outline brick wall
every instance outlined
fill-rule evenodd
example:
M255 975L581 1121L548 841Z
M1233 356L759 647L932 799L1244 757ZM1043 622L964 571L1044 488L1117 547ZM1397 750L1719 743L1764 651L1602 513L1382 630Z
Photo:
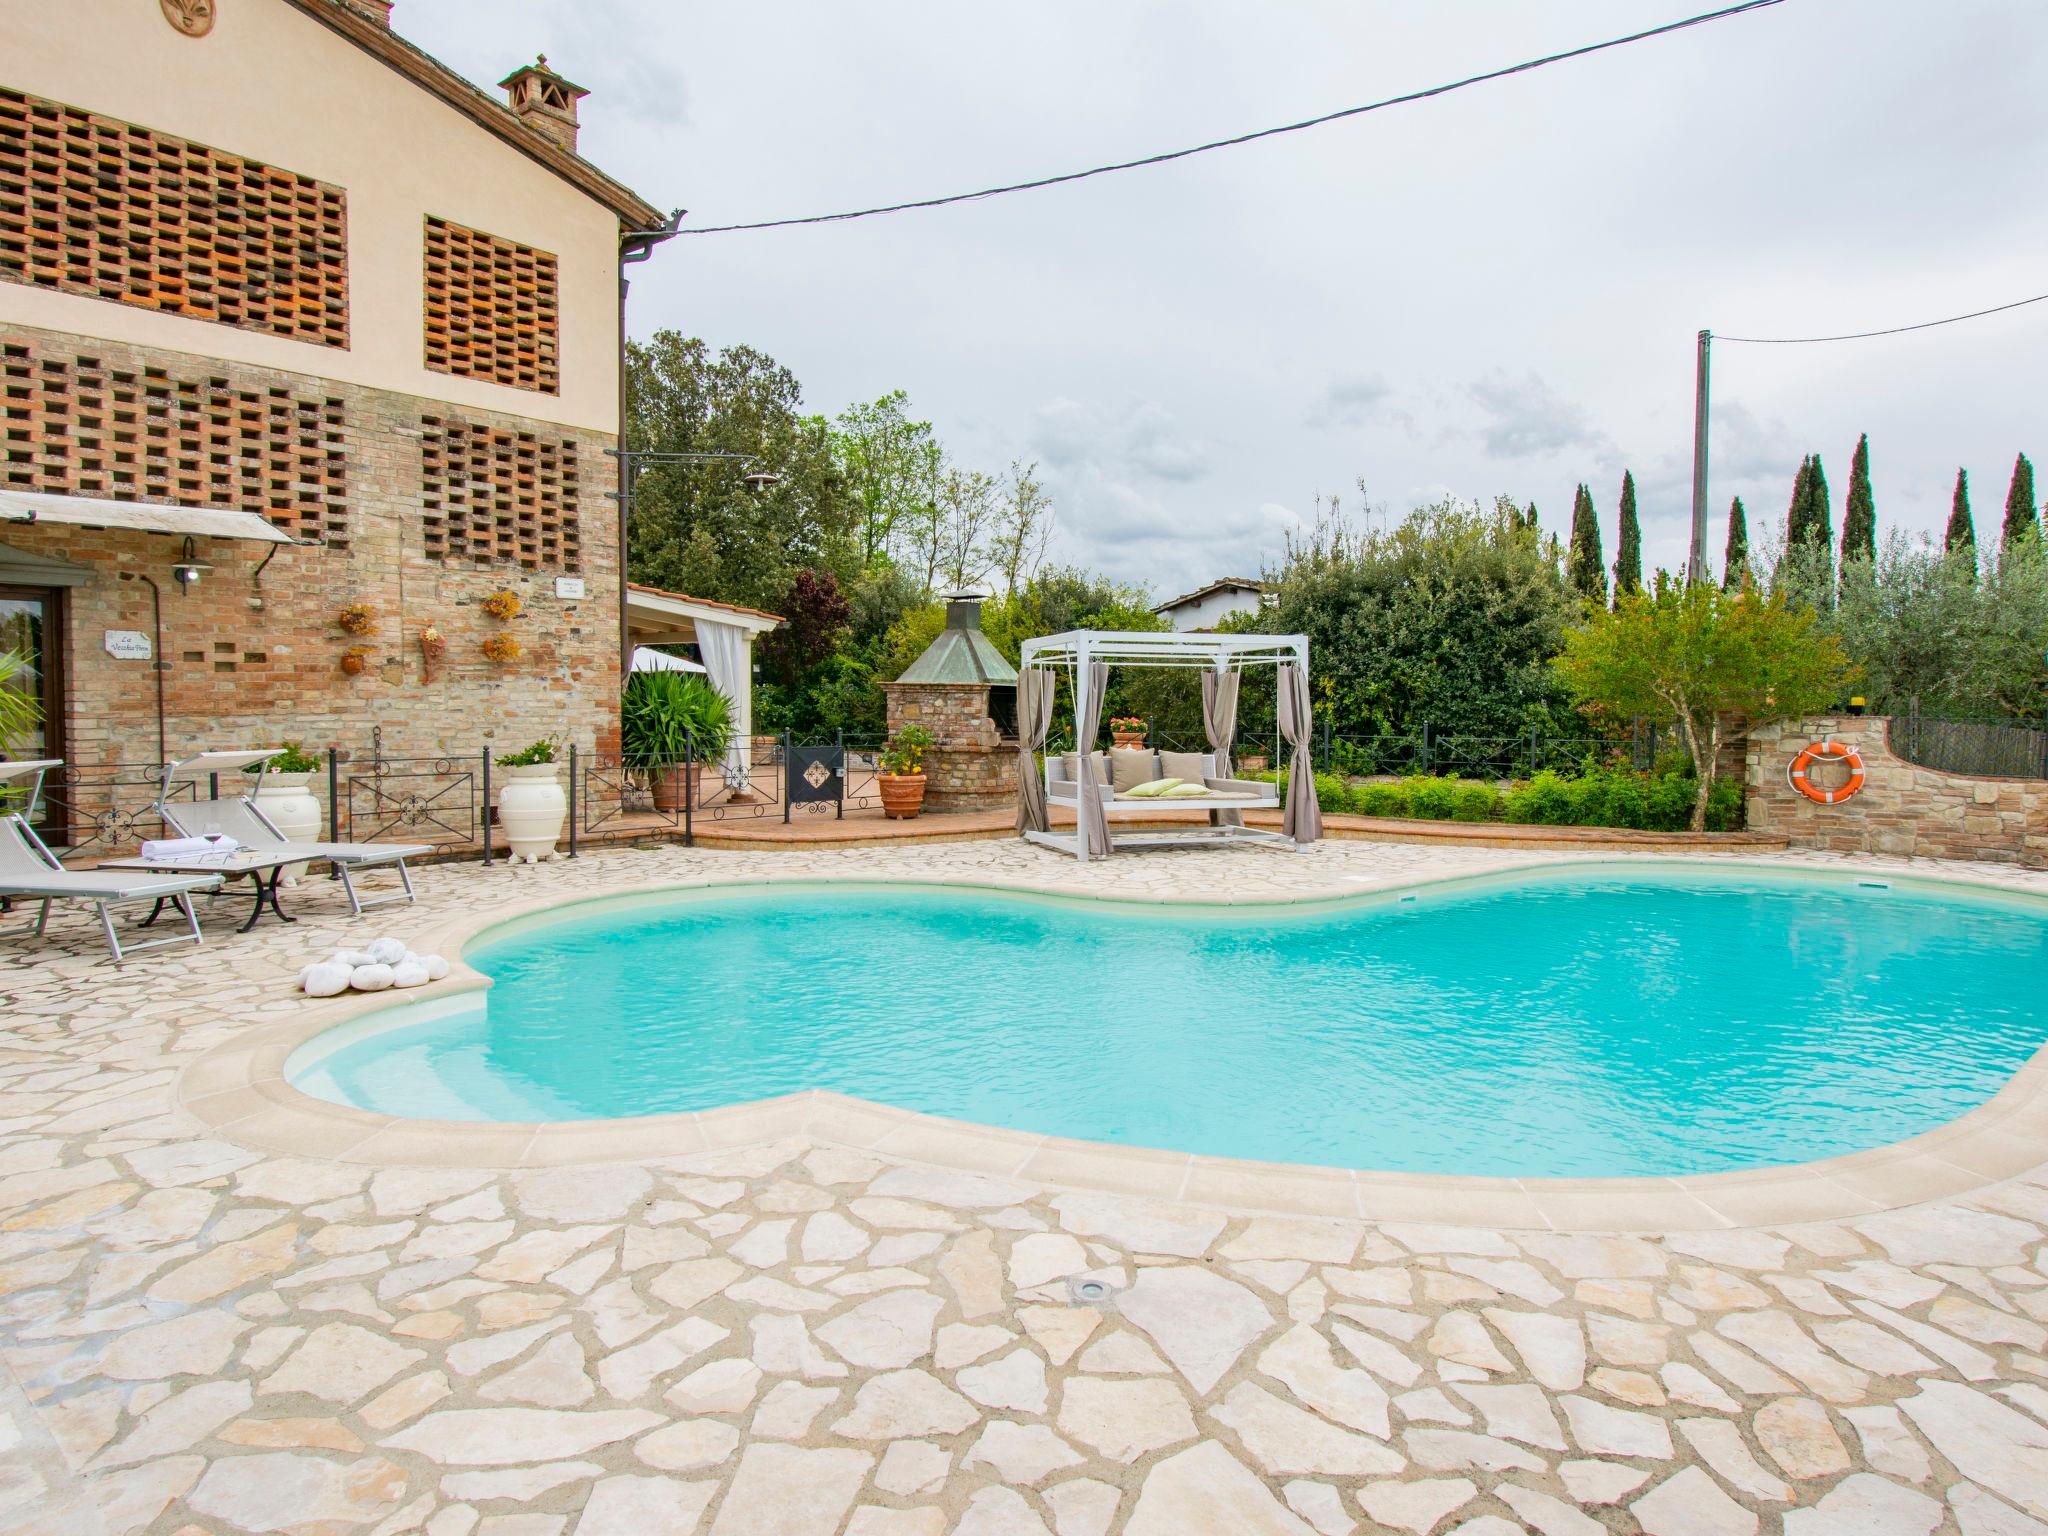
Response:
M892 736L901 726L919 724L931 732L935 743L926 760L926 808L939 812L998 809L1015 804L1017 780L1016 742L1004 740L990 717L987 685L885 684L888 729Z
M161 589L166 735L174 757L204 746L269 745L286 738L366 755L378 730L387 755L473 753L486 744L502 752L549 733L608 750L617 748L618 557L610 437L326 380L21 328L0 328L0 338L30 344L39 356L95 356L114 366L225 380L234 389L311 391L339 401L345 426L346 547L281 547L258 580L255 569L270 546L200 538L196 555L215 568L183 594L169 575L179 544L172 536L42 525L0 524L0 543L90 567L92 579L67 593L66 752L79 765L156 760L156 699L150 662L116 659L104 647L107 630L152 632L151 590L122 572L151 576ZM577 470L571 492L549 516L573 515L574 539L549 545L505 539L488 558L429 550L423 519L423 421L462 421L573 452ZM519 594L524 610L506 623L483 614L478 601L503 588ZM339 609L354 602L374 610L374 627L360 637L338 627ZM512 636L524 653L506 665L486 659L479 645L493 633ZM430 623L447 639L430 679L417 636ZM574 573L586 584L580 600L555 596L555 577ZM361 675L345 675L341 656L353 645L369 652ZM41 487L57 445L34 444ZM0 485L22 461L10 455L0 466Z
M1889 721L1880 718L1820 717L1751 728L1745 762L1748 829L1786 834L1794 846L1917 857L1974 860L2048 867L2048 781L1965 777L1922 768L1893 755L1887 744ZM1791 761L1805 746L1827 735L1854 747L1863 758L1867 783L1857 795L1832 807L1816 804L1791 787L1786 775ZM1847 777L1839 765L1821 765L1811 775L1817 784L1829 788Z

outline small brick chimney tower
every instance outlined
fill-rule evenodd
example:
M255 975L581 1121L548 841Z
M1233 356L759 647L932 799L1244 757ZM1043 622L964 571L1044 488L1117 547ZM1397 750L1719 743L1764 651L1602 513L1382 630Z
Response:
M394 0L343 0L346 7L365 18L388 29L390 25L390 15Z
M510 109L524 122L572 153L576 151L579 128L577 103L590 93L549 69L544 55L539 55L535 65L521 67L499 83L507 92Z

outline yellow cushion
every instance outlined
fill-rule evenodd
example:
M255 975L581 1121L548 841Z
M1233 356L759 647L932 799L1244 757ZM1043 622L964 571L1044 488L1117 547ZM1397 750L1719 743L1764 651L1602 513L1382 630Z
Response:
M1166 794L1184 782L1176 778L1163 778L1134 786L1128 790L1118 791L1119 796L1124 798L1139 797L1156 798Z
M1187 799L1207 797L1211 793L1204 784L1179 783L1174 787L1163 792L1160 798Z

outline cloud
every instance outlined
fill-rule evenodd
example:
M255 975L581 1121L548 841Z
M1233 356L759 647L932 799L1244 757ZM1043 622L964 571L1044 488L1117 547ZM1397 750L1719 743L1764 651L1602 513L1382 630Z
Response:
M1303 418L1308 425L1318 427L1360 427L1380 413L1374 409L1393 398L1393 389L1380 374L1345 373L1333 378L1309 407Z
M1206 446L1183 431L1171 413L1156 401L1142 401L1112 415L1077 400L1059 397L1042 405L1035 414L1030 441L1033 449L1049 467L1071 470L1093 468L1115 476L1132 474L1181 484L1203 479L1211 470Z
M1465 386L1467 394L1479 405L1487 420L1481 432L1484 449L1490 457L1506 459L1550 456L1572 449L1603 452L1612 447L1607 435L1597 429L1585 407L1560 395L1533 369L1518 379L1499 369Z

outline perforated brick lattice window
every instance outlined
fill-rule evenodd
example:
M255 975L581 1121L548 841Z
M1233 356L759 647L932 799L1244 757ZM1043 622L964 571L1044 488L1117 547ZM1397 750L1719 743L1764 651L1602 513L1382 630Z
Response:
M425 551L430 558L486 564L511 561L529 569L580 570L577 448L573 440L556 440L449 419L429 417L422 421L422 502Z
M348 346L346 203L343 190L263 163L20 92L0 88L0 279L92 296L337 348Z
M558 305L557 263L554 255L429 216L425 235L425 360L429 369L544 393L558 393L557 341Z
M341 400L276 390L237 389L218 376L176 377L160 369L118 368L92 357L53 357L12 338L0 338L0 483L12 489L253 511L295 536L345 546L348 534L344 409Z

